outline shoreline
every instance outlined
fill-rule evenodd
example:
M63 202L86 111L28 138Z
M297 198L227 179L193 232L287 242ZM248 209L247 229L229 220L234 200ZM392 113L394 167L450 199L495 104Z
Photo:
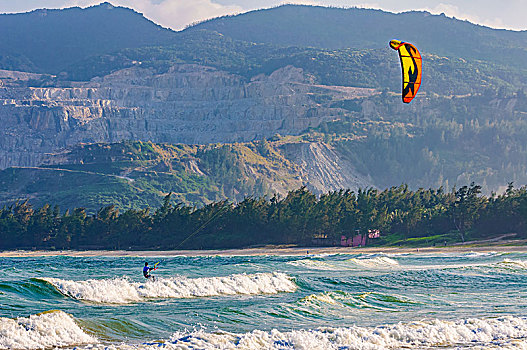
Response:
M439 254L443 253L496 252L527 252L527 246L524 241L511 241L498 244L474 245L456 245L436 247L365 247L361 248L341 247L285 247L275 246L252 248L217 250L166 250L144 251L109 250L88 250L84 251L68 250L45 251L41 250L30 251L26 250L0 251L0 258L48 257L60 256L77 257L172 257L181 256L188 257L211 256L297 256L329 254L370 254L381 253L394 254L417 253L435 253Z

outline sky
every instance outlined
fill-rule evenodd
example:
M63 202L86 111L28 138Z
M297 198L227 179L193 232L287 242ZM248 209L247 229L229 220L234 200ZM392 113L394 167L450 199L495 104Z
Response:
M240 13L261 8L266 8L288 3L346 7L359 7L380 9L393 12L402 12L412 10L425 10L435 14L444 13L448 16L496 28L501 28L517 30L527 30L527 22L525 18L527 13L527 0L383 0L239 0L106 0L115 5L129 7L144 14L148 18L161 25L176 30L180 30L193 23L218 16ZM0 13L6 13L25 12L41 8L61 8L77 6L84 7L99 4L103 0L0 0Z

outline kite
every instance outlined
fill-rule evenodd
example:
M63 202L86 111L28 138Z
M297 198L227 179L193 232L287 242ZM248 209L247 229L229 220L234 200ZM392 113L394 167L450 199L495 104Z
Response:
M389 42L391 48L398 51L400 59L402 71L402 98L404 103L410 103L417 93L421 85L422 65L422 59L420 54L416 47L410 43L393 40Z

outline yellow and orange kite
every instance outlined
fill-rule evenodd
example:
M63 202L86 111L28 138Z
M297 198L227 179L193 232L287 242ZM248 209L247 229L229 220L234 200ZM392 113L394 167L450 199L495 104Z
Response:
M391 48L398 51L401 63L402 71L402 98L404 103L410 103L417 93L421 85L422 65L422 59L420 54L416 47L410 43L393 40L389 42Z

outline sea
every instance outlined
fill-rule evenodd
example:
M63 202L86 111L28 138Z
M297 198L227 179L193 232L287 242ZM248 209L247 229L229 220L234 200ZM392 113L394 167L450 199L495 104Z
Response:
M235 256L83 257L64 256L46 257L0 258L0 349L273 349L527 349L527 254L495 252L371 254L351 250L351 254ZM148 281L141 275L145 260L151 265L159 261L154 281Z

